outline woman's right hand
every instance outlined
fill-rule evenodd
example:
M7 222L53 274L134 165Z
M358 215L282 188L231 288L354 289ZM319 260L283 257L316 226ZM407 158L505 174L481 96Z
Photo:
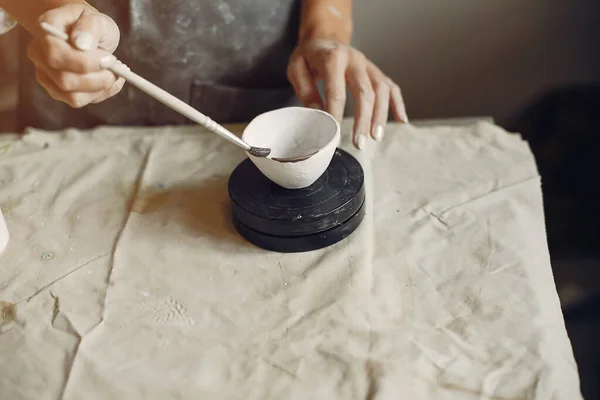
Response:
M75 108L80 108L92 103L99 103L117 94L123 88L124 80L105 68L116 60L112 54L117 48L120 36L117 24L109 17L84 4L69 4L51 10L40 16L39 22L45 22L68 34L70 38L69 43L40 31L28 48L28 56L36 68L36 78L52 98L66 103Z

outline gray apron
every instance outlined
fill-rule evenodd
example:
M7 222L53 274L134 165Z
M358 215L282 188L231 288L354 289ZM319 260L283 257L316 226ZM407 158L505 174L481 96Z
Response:
M139 0L91 0L92 5L115 20L120 27L121 39L115 55L134 71L220 123L248 121L258 114L276 108L299 103L286 77L287 62L296 43L299 20L299 0L179 0L161 1ZM165 125L191 123L181 116L134 87L127 84L118 95L99 104L92 104L80 109L74 109L63 103L54 100L37 84L32 63L27 59L21 66L19 113L20 129L29 126L50 130L72 127L84 129L100 125ZM30 37L23 37L21 49L25 50Z

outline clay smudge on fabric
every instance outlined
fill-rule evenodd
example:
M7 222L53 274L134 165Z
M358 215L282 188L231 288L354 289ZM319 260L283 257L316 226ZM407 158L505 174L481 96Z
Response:
M14 320L16 316L16 305L13 303L2 301L0 301L0 324L2 324L10 322Z
M365 367L365 371L367 375L368 379L368 388L367 399L372 399L376 398L379 390L379 383L381 379L384 374L384 367L382 363L371 359L366 361Z
M130 211L140 214L147 214L155 211L167 203L169 197L169 193L145 192L140 192L133 201L130 207Z
M5 143L0 145L0 155L3 154L7 153L10 149L12 147L12 143Z
M0 204L0 208L5 215L7 214L13 209L21 205L22 199L18 198L20 199L10 199L4 203Z
M134 212L140 214L147 214L155 211L168 202L170 195L170 193L166 191L166 185L160 182L159 183L153 184L152 187L141 188L133 200L131 200L128 208L130 212ZM117 188L123 197L129 197L134 194L137 186L135 182L126 181L122 181Z
M198 323L194 319L189 317L187 314L187 309L180 303L172 298L168 298L161 306L154 309L155 316L154 320L158 323L163 324L174 322L182 322L188 326L194 326Z

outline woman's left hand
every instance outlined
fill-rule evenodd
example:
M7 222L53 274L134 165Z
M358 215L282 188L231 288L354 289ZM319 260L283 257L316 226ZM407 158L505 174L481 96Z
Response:
M357 148L362 149L366 146L369 136L378 141L382 141L390 107L395 120L407 123L408 119L399 86L388 77L359 51L349 46L326 40L310 40L300 43L291 56L287 72L288 77L299 99L307 106L324 109L341 123L346 101L346 83L355 100L353 142ZM321 79L324 83L325 102L317 91L316 85Z

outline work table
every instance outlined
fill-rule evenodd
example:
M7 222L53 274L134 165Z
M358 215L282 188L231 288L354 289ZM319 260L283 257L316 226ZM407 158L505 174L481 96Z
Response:
M10 232L10 243L0 258L0 298L4 322L0 322L0 399L164 399L187 398L228 399L581 399L577 372L553 280L545 234L541 184L531 152L524 140L486 121L389 126L383 144L370 143L366 151L356 151L350 144L351 120L344 121L342 147L359 159L365 173L366 213L361 226L349 238L326 249L307 253L283 254L264 251L245 242L232 227L226 179L245 156L238 148L199 127L99 128L90 132L71 130L55 133L32 130L23 136L0 136L0 204Z

